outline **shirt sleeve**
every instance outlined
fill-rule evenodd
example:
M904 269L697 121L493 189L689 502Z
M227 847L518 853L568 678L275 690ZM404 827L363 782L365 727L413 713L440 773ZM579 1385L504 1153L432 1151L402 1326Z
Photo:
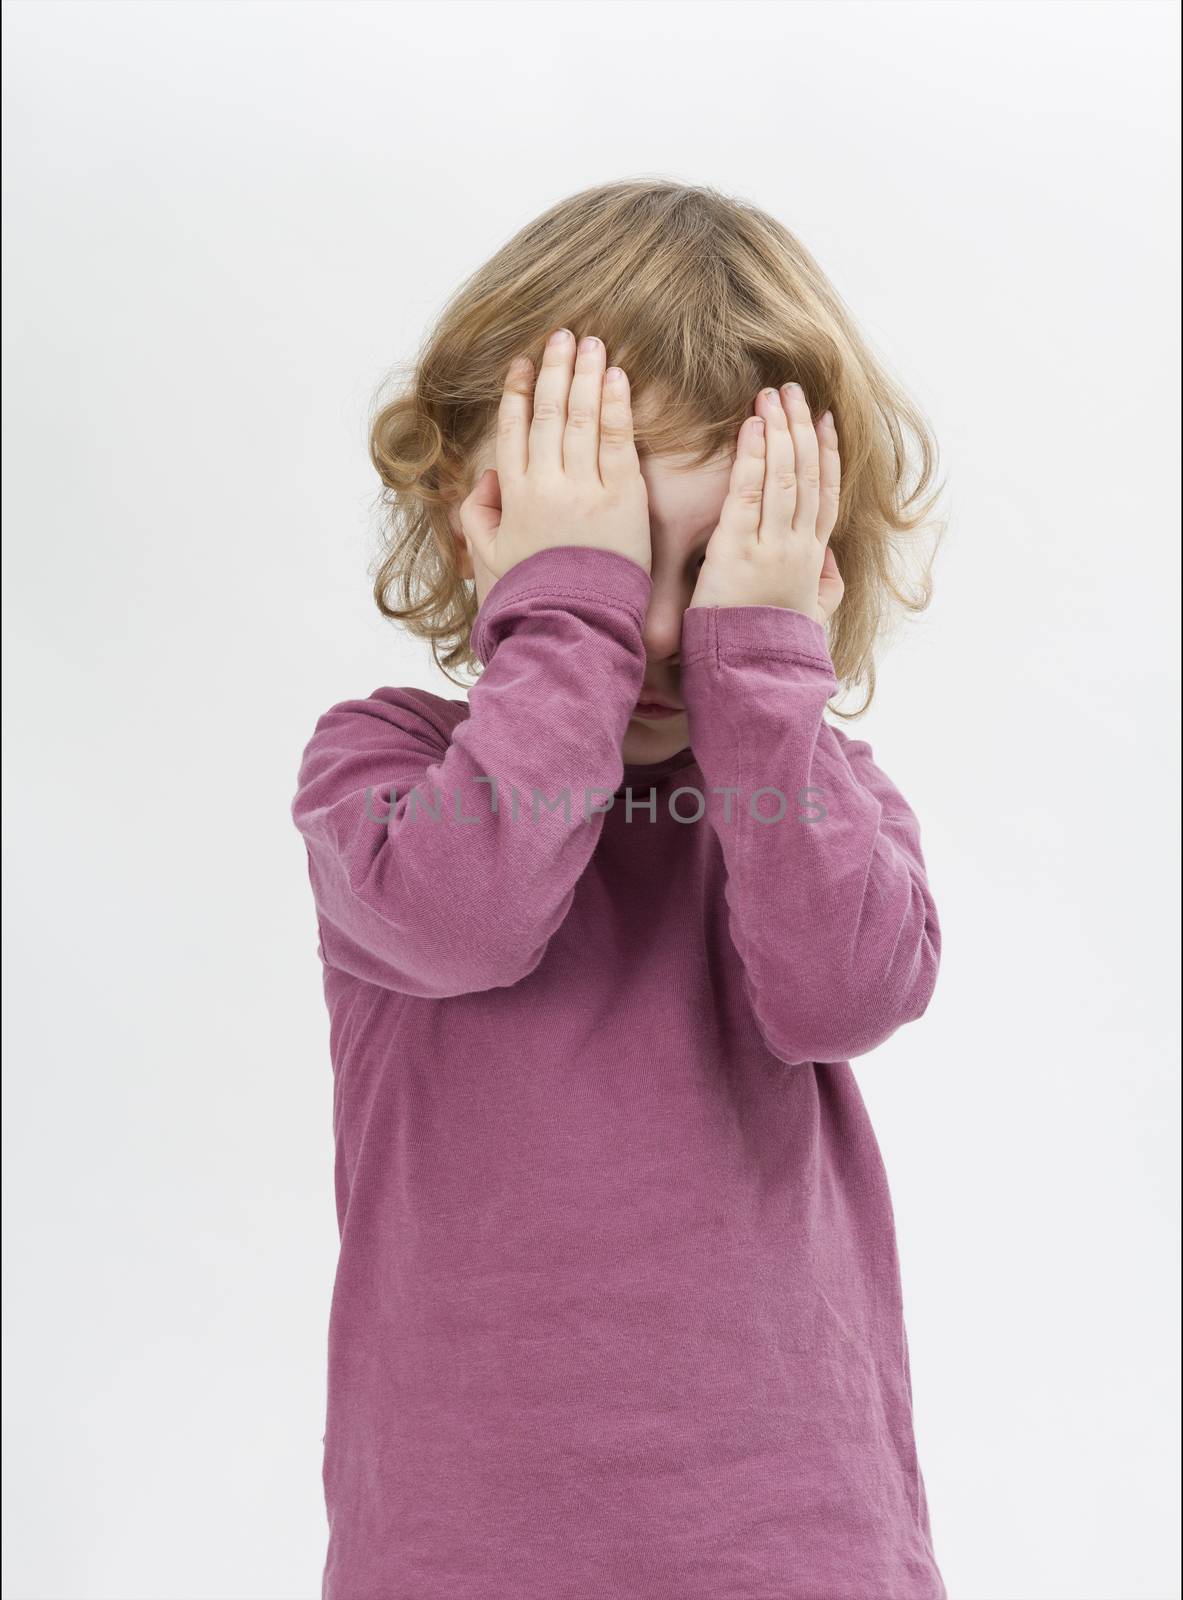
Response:
M620 553L587 546L551 547L522 560L492 586L475 620L471 643L485 670L469 691L468 714L450 725L440 708L457 705L416 690L382 689L366 700L344 701L321 717L303 756L291 814L305 840L324 962L382 986L419 997L444 997L510 986L533 971L565 917L603 828L603 812L623 780L622 743L646 670L643 626L652 579L640 565Z
M707 814L718 836L726 867L725 895L732 938L743 963L749 1002L770 1051L787 1064L840 1062L867 1053L925 1010L934 990L940 957L940 928L926 873L917 820L898 790L875 765L869 743L850 738L823 720L823 711L838 685L822 624L802 613L775 606L691 608L682 621L682 687L694 753L706 783Z

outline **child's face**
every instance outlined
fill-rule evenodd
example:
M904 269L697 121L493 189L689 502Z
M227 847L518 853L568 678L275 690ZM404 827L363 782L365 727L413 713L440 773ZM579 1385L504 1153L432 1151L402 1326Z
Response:
M652 553L652 585L643 633L647 659L643 692L680 708L680 645L682 618L692 596L702 555L717 524L727 492L734 455L732 451L694 470L686 470L688 457L641 455L640 464L648 495ZM689 738L686 714L680 709L676 715L657 719L632 716L622 745L622 760L633 763L658 762L688 746ZM462 570L474 580L479 605L494 582L490 572L463 551ZM495 467L495 446L488 443L476 461L473 482L487 467Z

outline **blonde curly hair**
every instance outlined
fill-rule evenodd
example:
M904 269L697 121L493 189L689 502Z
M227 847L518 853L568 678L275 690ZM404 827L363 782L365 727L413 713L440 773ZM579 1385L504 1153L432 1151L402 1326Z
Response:
M837 428L842 467L840 512L830 542L846 588L826 631L840 689L865 688L863 705L838 716L862 716L875 694L875 648L903 612L922 612L932 600L932 560L946 524L929 520L943 487L932 487L938 450L924 416L872 355L852 316L809 253L784 226L758 208L708 187L652 178L589 188L562 200L522 228L452 294L411 367L395 369L378 396L369 423L369 454L381 481L382 550L374 569L374 596L381 612L429 642L438 667L461 688L480 671L469 640L478 605L473 582L461 576L451 518L472 487L473 462L492 434L508 367L519 352L540 364L547 334L556 326L599 335L629 378L640 454L686 455L691 469L734 450L736 435L760 388L798 380L815 417L830 408ZM937 535L909 588L903 574L919 535ZM917 450L914 467L907 460L909 435Z

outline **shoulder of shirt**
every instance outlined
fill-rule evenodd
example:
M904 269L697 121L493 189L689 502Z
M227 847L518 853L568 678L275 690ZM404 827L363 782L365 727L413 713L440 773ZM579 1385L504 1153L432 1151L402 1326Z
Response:
M310 749L322 740L357 737L363 739L378 731L377 724L385 724L407 736L429 743L447 745L457 725L468 717L470 709L467 700L446 698L423 688L383 686L375 689L367 696L337 702L319 717L309 744Z
M842 728L833 722L827 721L824 723L836 737L844 754L872 754L872 748L869 742L864 739L856 738L844 732Z

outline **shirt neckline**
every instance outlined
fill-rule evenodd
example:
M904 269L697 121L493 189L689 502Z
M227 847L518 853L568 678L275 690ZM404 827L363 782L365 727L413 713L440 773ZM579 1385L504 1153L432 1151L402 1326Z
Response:
M657 762L649 763L624 763L622 783L616 792L623 788L657 781L674 772L680 771L695 764L696 759L692 747L688 745L681 750Z

